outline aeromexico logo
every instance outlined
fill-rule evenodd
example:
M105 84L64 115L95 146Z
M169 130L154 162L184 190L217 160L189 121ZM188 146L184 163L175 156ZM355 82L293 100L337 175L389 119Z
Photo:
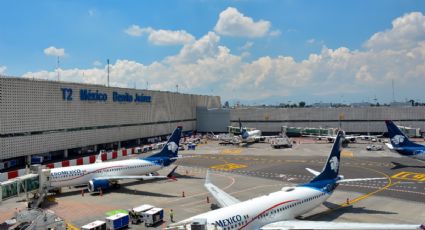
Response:
M391 137L391 141L396 145L400 145L399 144L404 142L405 137L401 135L395 135L392 139Z
M59 176L76 176L84 174L84 171L79 169L74 169L76 170L69 170L56 172L52 172L51 175L52 176L54 177Z
M337 172L339 164L338 158L335 156L333 156L329 162L330 162L331 171L332 170L335 172Z
M241 221L242 221L242 216L240 215L237 215L233 216L229 218L221 220L216 221L215 223L216 225L221 227L223 228L225 227Z
M167 144L168 150L169 150L174 153L177 151L178 147L176 143L174 142L170 142Z

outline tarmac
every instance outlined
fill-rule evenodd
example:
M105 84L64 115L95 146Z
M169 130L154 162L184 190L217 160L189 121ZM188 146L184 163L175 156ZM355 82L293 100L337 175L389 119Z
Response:
M257 143L246 147L234 146L221 146L215 141L198 145L195 150L186 150L179 153L186 157L178 160L177 180L147 181L129 181L121 182L121 188L107 190L101 195L81 192L82 188L63 188L62 193L56 195L54 201L44 202L43 208L51 209L68 223L76 228L96 220L104 220L106 212L118 209L128 209L144 204L164 208L165 212L164 222L152 227L147 228L143 225L130 225L130 229L161 229L170 223L168 210L173 209L175 221L179 221L200 213L211 210L214 200L203 186L205 176L208 169L213 183L242 201L279 190L283 187L307 182L313 177L305 168L310 168L321 171L332 144L301 138L295 139L296 143L292 149L273 149L266 143ZM308 220L355 222L399 223L419 224L425 222L425 163L397 155L387 150L381 151L365 151L367 142L348 145L342 153L340 172L346 178L379 177L383 180L341 184L326 203L301 217ZM23 197L2 202L0 206L0 223L13 216L13 212L25 207L25 202L16 202ZM172 168L165 168L158 173L165 174Z

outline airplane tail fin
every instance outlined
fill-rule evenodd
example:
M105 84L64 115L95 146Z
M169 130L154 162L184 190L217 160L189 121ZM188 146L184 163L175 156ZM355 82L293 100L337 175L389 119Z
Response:
M178 126L174 131L168 140L166 144L161 150L161 151L149 157L164 157L170 159L170 158L174 158L174 159L178 157L179 144L180 142L182 131L182 127L180 126Z
M243 139L249 138L248 137L249 135L248 134L246 130L246 129L243 128L240 118L239 119L239 125L240 133Z
M328 158L325 165L323 169L311 182L315 182L323 180L329 180L334 179L338 177L339 169L340 156L341 150L341 145L343 133L342 131L339 131L336 138Z
M106 151L102 150L101 150L98 155L95 161L95 163L102 163L102 154Z
M393 121L389 120L385 121L387 127L390 140L391 143L394 148L403 147L423 147L423 146L410 141L408 137L395 125Z
M240 119L240 117L238 121L239 125L239 129L241 134L243 133L243 129L242 124Z

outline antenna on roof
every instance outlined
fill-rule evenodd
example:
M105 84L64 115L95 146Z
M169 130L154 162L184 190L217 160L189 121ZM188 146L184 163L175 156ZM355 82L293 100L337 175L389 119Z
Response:
M107 59L107 87L109 87L109 59Z
M394 79L392 79L392 98L393 102L395 102L395 98L394 87Z

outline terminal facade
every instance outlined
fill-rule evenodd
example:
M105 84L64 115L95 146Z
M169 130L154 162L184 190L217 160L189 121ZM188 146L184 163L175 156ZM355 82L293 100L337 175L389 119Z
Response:
M276 134L282 131L282 126L295 127L336 128L340 127L348 133L362 133L381 134L386 131L384 121L388 119L394 120L398 125L409 126L425 130L425 107L401 107L321 108L286 108L252 107L221 109L220 97L138 89L110 87L95 85L0 76L0 167L26 163L32 156L43 156L52 161L59 160L81 154L95 153L102 149L108 150L123 147L133 147L169 135L176 126L183 125L184 131L213 132L227 132L227 126L239 126L238 122L239 118L245 127L260 129L264 135Z
M104 148L120 148L130 144L137 145L151 137L165 136L170 134L177 126L183 126L185 131L196 130L196 107L216 108L220 106L220 97L148 90L111 87L96 85L39 80L11 77L0 77L0 161L6 162L12 159L21 163L33 155L43 155L49 158L53 157L66 158L73 154L80 154L85 151L97 151Z

